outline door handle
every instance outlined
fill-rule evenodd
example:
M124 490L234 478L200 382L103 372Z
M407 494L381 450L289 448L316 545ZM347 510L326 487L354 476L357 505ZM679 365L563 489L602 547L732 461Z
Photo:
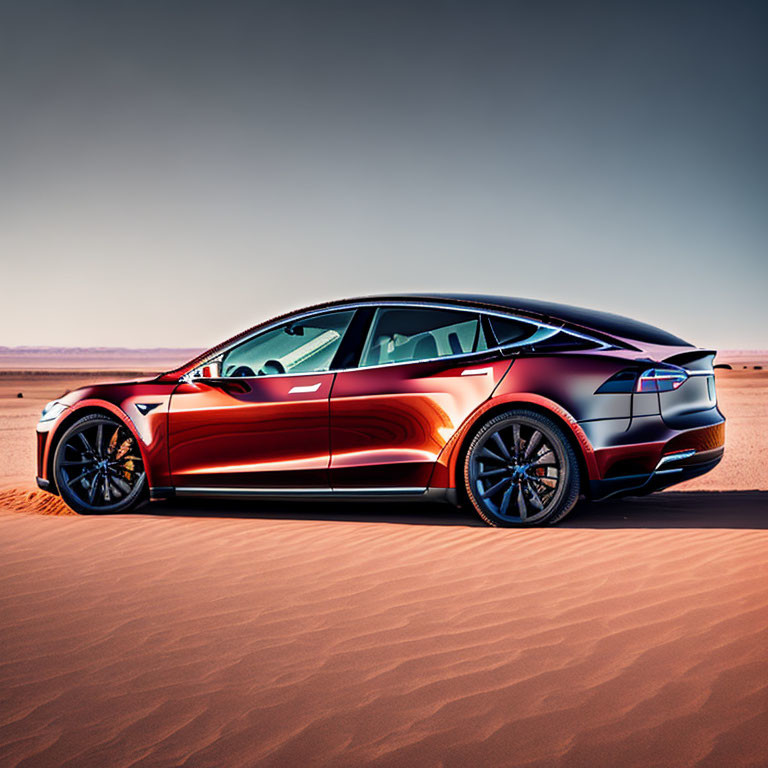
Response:
M312 385L300 385L292 387L289 391L289 394L308 393L315 392L321 387L321 382L318 382Z
M485 367L487 368L468 369L462 370L461 376L478 376L492 374L494 369L491 367Z

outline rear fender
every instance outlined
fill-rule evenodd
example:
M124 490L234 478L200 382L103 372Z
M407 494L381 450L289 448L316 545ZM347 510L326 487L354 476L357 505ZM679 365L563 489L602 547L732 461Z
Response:
M581 452L587 471L589 480L599 479L599 472L592 445L583 430L571 414L551 399L532 393L512 393L491 398L474 410L445 446L438 457L430 482L430 487L455 488L457 475L458 463L462 455L462 448L476 429L486 418L491 411L517 406L535 406L537 410L548 412L554 416L556 421L561 422L567 426Z

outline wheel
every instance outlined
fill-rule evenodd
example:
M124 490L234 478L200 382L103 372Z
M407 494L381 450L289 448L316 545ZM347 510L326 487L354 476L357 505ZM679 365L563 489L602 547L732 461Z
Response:
M93 414L82 418L68 428L57 445L54 457L54 477L60 495L67 504L79 513L106 513L123 512L136 506L143 500L146 483L146 477L139 447L134 437L124 424L108 416Z
M575 451L557 424L551 419L534 411L510 410L491 419L480 429L471 442L465 459L464 476L467 495L475 510L484 521L495 526L529 526L553 524L563 519L578 502L580 489L580 469Z

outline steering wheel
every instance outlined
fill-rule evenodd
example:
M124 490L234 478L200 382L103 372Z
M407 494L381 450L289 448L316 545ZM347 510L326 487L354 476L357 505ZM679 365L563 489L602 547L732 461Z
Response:
M259 371L259 375L285 374L285 368L281 362L273 359L265 362Z
M233 377L251 377L256 376L254 372L249 366L245 365L239 365L230 375Z

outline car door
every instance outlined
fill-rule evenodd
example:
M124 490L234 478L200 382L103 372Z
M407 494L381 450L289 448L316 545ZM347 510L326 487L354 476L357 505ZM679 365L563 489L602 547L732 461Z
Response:
M169 408L169 460L174 485L179 489L294 489L307 488L328 489L329 445L329 398L334 377L331 368L354 314L354 309L323 313L287 322L262 332L209 361L177 386L171 398Z
M477 312L417 306L383 306L376 309L357 369L339 371L334 382L330 401L332 454L330 476L332 488L426 489L440 452L472 410L489 397L510 366L510 360L488 351L483 324Z

